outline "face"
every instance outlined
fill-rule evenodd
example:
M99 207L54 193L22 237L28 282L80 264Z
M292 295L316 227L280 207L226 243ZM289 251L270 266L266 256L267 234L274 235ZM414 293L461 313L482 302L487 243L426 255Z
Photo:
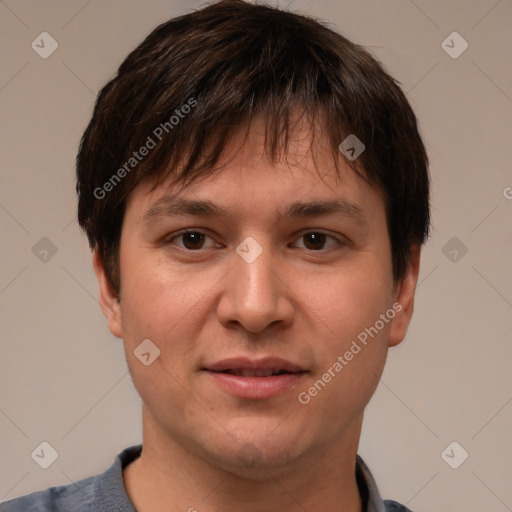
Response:
M291 145L288 160L272 166L263 154L263 134L254 128L243 150L218 173L188 186L161 186L150 193L150 185L137 187L127 203L120 244L121 297L118 303L108 286L104 271L96 253L95 266L100 284L100 299L113 334L124 339L127 361L135 386L144 402L145 426L188 451L231 470L247 465L247 458L260 459L266 467L290 464L306 454L320 453L348 439L357 444L363 411L377 385L389 347L403 340L411 314L418 267L417 251L405 278L394 287L390 246L383 196L340 161L339 179L329 150L315 152L316 168L304 139Z

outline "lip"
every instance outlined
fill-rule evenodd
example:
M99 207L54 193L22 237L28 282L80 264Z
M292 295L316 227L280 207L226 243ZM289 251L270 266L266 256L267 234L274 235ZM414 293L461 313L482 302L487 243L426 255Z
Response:
M305 370L296 364L281 358L272 357L268 357L257 359L258 360L242 357L238 358L230 358L221 360L214 363L206 365L205 369L209 371L220 372L227 370L239 370L243 369L252 370L267 370L272 369L279 370L283 370L287 372L299 372Z
M206 366L203 370L221 389L238 398L249 399L264 399L273 397L295 387L308 372L296 364L280 358L269 357L256 360L245 358L237 358L225 359ZM226 370L272 370L284 370L286 373L264 377L254 376L240 376L222 372Z

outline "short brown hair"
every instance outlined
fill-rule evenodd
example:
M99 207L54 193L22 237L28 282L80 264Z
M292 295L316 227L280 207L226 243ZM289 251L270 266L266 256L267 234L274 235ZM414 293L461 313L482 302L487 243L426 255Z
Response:
M83 135L77 159L78 222L87 235L91 248L97 248L114 291L120 293L119 244L126 199L139 184L149 182L160 183L174 174L177 182L188 183L212 173L230 137L248 127L255 116L262 116L266 123L265 150L272 162L285 153L292 130L290 126L293 112L298 106L311 122L312 134L320 117L336 162L340 155L339 144L352 133L366 145L356 164L347 160L359 175L384 192L395 282L403 276L411 256L411 244L423 244L428 237L430 222L428 158L418 130L416 117L399 85L369 53L316 19L264 5L255 5L239 0L223 0L192 13L171 19L157 27L121 64L117 75L99 91L92 118Z

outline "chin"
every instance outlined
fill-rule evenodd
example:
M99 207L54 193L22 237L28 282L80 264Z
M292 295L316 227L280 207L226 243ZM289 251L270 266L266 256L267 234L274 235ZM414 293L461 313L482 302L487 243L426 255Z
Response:
M222 465L231 472L257 479L268 479L270 471L283 471L288 465L299 457L301 453L301 436L294 436L288 431L276 429L277 425L273 423L271 427L259 425L260 429L247 428L247 426L230 436L213 451L211 445L207 448L211 455L218 460L222 461Z

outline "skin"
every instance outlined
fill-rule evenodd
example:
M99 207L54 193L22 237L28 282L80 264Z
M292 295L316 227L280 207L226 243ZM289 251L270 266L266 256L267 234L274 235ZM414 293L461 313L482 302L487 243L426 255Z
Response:
M244 148L219 173L185 187L162 185L151 193L149 184L140 185L128 199L121 235L120 254L121 293L118 301L109 284L97 252L92 256L100 290L100 302L113 334L124 340L126 357L133 381L143 401L143 454L123 471L127 493L139 512L173 511L318 512L328 510L359 512L362 506L354 474L355 461L365 407L377 387L389 348L403 341L412 315L419 268L419 247L413 247L411 262L403 279L393 283L391 255L383 195L360 178L340 159L341 179L337 179L331 152L316 144L314 158L309 148L309 133L304 127L288 150L288 161L272 165L264 155L262 125L255 124ZM255 359L272 355L292 361L308 371L295 386L271 398L242 400L221 389L202 368L208 363L239 355ZM297 399L299 392L308 390L349 348L357 335L376 322L396 302L403 308L306 406ZM229 217L168 216L143 224L142 216L156 201L168 193L195 200L210 200L228 210ZM276 217L278 211L293 201L333 200L342 198L356 204L364 211L364 222L340 215L288 218ZM149 367L142 364L132 353L145 338L160 348L160 355ZM248 235L256 239L264 252L249 264L234 250ZM240 455L241 448L248 444L258 460L250 466ZM205 234L205 239L176 236L185 227ZM234 138L225 153L231 157L239 143ZM319 231L330 236L312 238Z

